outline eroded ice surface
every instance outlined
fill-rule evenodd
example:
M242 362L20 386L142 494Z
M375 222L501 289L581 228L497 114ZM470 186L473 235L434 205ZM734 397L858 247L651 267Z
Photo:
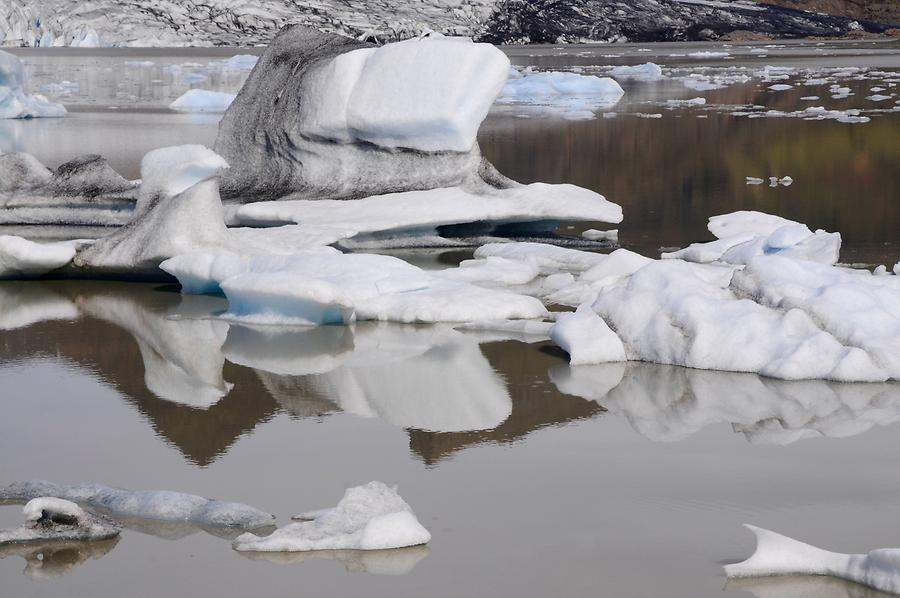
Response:
M746 527L756 535L757 547L753 555L743 562L724 566L726 575L731 578L788 575L824 575L842 578L885 592L900 594L900 549L876 549L866 554L844 554L826 551L765 529L747 525Z
M274 519L272 515L244 504L224 502L184 493L168 491L134 491L97 484L59 485L44 481L16 482L0 488L0 502L21 502L43 497L59 498L91 508L99 509L113 517L129 517L168 521L182 521L210 527L232 527L246 529L254 529L271 525Z
M94 541L108 539L118 535L121 529L112 522L84 510L73 502L53 497L38 497L30 500L23 508L23 513L27 523L21 527L13 530L0 530L0 545L34 543L53 541Z
M288 552L353 549L360 550L374 550L400 548L425 544L431 539L431 535L418 521L409 505L400 497L396 490L380 482L371 482L365 485L348 489L336 507L295 516L299 521L280 528L268 536L260 537L250 533L239 536L232 545L239 551Z
M0 51L0 119L51 117L61 117L66 115L66 109L60 104L51 102L44 96L37 94L30 95L25 92L26 77L23 65L19 58L7 52Z

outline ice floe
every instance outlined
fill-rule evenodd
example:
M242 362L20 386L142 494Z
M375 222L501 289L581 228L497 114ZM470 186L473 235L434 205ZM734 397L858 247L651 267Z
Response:
M583 304L575 312L559 313L555 324L550 330L550 337L558 346L569 354L571 365L588 364L597 364L609 362L620 362L626 360L625 350L619 338L588 304Z
M614 79L568 72L539 72L529 68L522 71L511 69L509 79L497 99L497 103L524 106L538 111L560 115L566 118L578 119L593 118L598 109L615 105L624 94L624 90Z
M94 541L107 539L117 536L120 532L120 527L104 518L85 511L73 502L51 497L37 497L29 501L22 510L27 522L24 526L13 530L0 530L0 545L11 544L21 544L52 541Z
M235 94L198 89L192 89L183 94L169 105L170 109L182 112L199 112L224 113L235 99Z
M0 119L6 119L48 117L62 117L66 115L66 109L60 104L52 102L40 94L28 95L25 90L26 77L23 65L19 58L7 52L0 51Z
M647 63L630 66L616 66L607 72L608 76L623 78L632 78L644 80L655 80L663 77L661 66L651 62Z
M418 521L409 505L400 497L396 490L380 482L371 482L365 485L348 489L336 507L299 515L295 517L298 521L278 529L268 536L260 537L250 533L239 536L232 545L237 551L293 552L320 550L378 550L400 548L425 544L431 539L431 535Z
M272 515L243 504L218 501L194 495L168 491L134 491L96 484L59 485L44 481L16 482L0 488L0 502L26 502L36 498L52 497L62 499L89 508L98 510L104 514L114 518L120 517L191 523L204 526L255 529L272 525L274 519Z
M865 554L844 554L827 551L762 528L746 525L749 530L755 534L757 542L756 550L750 558L742 562L724 566L728 578L757 577L787 575L825 575L844 579L885 592L895 594L900 593L900 549L878 549Z

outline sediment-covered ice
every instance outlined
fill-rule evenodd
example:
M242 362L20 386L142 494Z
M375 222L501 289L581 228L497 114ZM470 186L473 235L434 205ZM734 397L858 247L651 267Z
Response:
M260 537L250 533L239 536L234 542L233 547L239 551L292 552L319 550L374 550L400 548L425 544L431 539L431 535L417 520L410 507L399 495L396 490L380 482L371 482L365 485L348 489L336 507L295 516L299 521L280 528L268 536Z
M614 106L624 94L624 90L614 79L568 72L538 72L529 68L523 71L511 69L509 80L503 88L497 100L498 104L520 105L574 119L593 118L597 109Z
M394 192L457 186L503 186L510 183L483 160L476 141L476 132L508 75L509 61L503 53L492 46L454 38L426 37L379 47L298 26L288 26L272 41L221 121L215 148L232 166L223 179L223 195L239 201L297 193L306 198L357 198Z
M756 535L757 545L756 550L750 558L742 562L725 566L726 575L731 578L791 575L825 575L844 579L885 592L895 594L900 593L900 549L878 549L865 554L844 554L826 551L771 531L746 524L746 527Z
M74 263L78 268L98 270L154 270L161 260L172 256L202 249L226 248L228 244L223 208L218 191L218 177L229 166L222 158L207 148L197 145L185 145L154 150L145 155L141 164L142 181L138 201L133 218L127 225L98 240L91 246L75 256Z
M13 530L0 530L0 545L32 543L54 541L94 541L107 539L117 536L120 532L120 528L112 522L84 510L73 502L51 497L37 497L29 501L22 510L27 522L24 526Z
M37 94L30 95L25 93L26 79L25 70L20 59L12 54L0 50L0 119L23 119L43 117L62 117L66 115L66 109L60 104L51 102L44 96Z
M235 94L198 89L193 89L186 92L180 96L169 105L169 108L181 112L197 112L224 113L234 100Z
M0 488L0 502L23 502L42 497L60 498L93 509L97 509L112 517L128 517L166 521L187 522L210 527L230 527L246 529L255 529L271 525L274 519L272 515L243 504L224 502L184 493L168 491L134 491L97 484L59 485L44 481L16 482Z

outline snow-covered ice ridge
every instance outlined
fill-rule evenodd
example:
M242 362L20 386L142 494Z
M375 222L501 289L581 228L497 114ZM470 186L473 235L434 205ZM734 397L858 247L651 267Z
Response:
M827 551L759 527L745 526L756 535L757 548L750 558L742 562L724 566L728 578L763 577L786 575L820 575L837 577L892 594L900 594L900 549L878 549L865 554L844 554Z

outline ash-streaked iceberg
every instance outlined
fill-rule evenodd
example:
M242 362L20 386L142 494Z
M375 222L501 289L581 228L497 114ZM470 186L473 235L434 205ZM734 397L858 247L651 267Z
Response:
M24 526L13 530L0 530L0 545L11 544L26 544L51 541L93 541L109 539L120 534L120 527L111 521L86 511L73 502L48 496L32 498L23 508L23 513L27 522Z
M262 537L249 533L239 536L232 545L237 551L294 552L320 550L378 550L409 547L426 544L431 538L431 534L420 524L409 505L400 497L396 489L376 481L364 485L348 489L336 507L299 515L295 517L298 521L278 529L268 536Z
M385 193L458 186L475 190L489 186L506 186L510 183L482 158L474 136L507 77L510 61L496 47L455 38L427 37L378 47L299 26L288 26L273 40L221 121L214 149L233 166L223 179L223 196L240 201L298 193L303 199L364 197Z
M0 503L26 502L35 498L50 497L63 499L91 509L95 509L113 518L119 517L190 523L216 528L256 529L273 525L274 516L244 504L218 501L194 495L170 491L134 491L97 484L60 485L40 480L36 481L18 482L0 487Z
M878 549L865 554L844 554L827 551L768 530L750 525L745 526L756 535L757 548L750 558L742 562L724 566L728 578L761 577L788 575L821 575L841 578L885 592L896 594L900 593L900 549Z
M43 117L62 117L66 115L66 109L60 104L51 102L44 96L37 94L30 95L25 92L26 80L26 74L21 60L11 53L0 51L0 119L25 119Z

